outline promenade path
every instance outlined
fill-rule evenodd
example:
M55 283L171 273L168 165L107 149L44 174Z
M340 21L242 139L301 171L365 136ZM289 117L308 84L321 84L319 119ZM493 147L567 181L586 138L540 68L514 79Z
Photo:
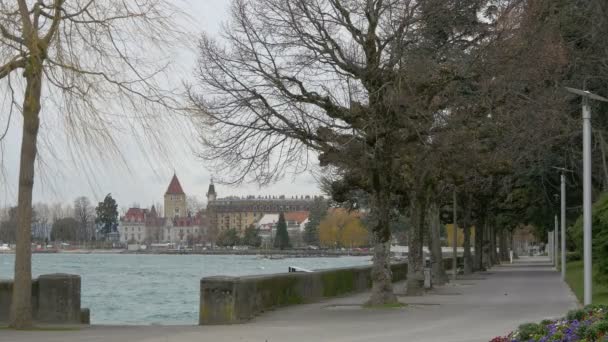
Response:
M421 297L410 297L400 296L400 300L409 305L402 308L368 309L360 307L367 297L366 293L312 304L302 305L279 309L262 315L247 324L224 326L90 326L77 331L40 331L20 332L0 329L0 342L37 341L60 342L83 341L91 342L108 341L184 342L189 341L259 341L263 342L306 341L411 341L421 342L442 341L464 342L488 341L495 336L507 333L522 323L539 321L546 318L560 317L569 310L578 307L578 302L566 284L561 281L559 273L550 267L546 258L522 258L512 265L497 266L488 271L467 277L461 277L453 283L433 290ZM397 291L402 293L403 285L398 284Z

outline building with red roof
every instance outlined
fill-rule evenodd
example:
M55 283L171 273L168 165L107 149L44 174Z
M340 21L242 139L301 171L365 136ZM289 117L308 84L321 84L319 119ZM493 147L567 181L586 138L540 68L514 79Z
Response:
M154 204L149 210L135 207L129 208L123 217L121 217L119 227L120 241L127 243L129 242L142 243L152 243L167 242L179 244L185 244L197 239L200 233L201 225L201 220L200 215L193 215L187 211L187 197L176 174L174 174L170 181L164 196L164 217L160 216Z
M185 217L188 215L187 210L186 194L185 193L176 174L174 174L165 193L164 198L164 216L168 218L174 218Z

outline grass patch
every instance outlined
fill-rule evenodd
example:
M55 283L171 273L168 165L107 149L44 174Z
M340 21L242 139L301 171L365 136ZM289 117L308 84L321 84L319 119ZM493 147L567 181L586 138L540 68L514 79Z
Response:
M396 303L390 303L378 305L373 305L367 304L363 305L364 308L373 309L387 309L402 308L407 306L407 304L406 304L398 302Z
M566 281L578 299L581 304L584 300L584 270L583 261L566 262ZM596 281L596 277L594 276L592 287L593 293L592 298L593 304L599 304L608 305L608 284L603 284ZM596 270L594 269L594 274Z

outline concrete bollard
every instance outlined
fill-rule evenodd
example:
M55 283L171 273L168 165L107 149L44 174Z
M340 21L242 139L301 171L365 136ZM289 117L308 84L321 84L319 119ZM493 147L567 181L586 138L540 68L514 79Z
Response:
M80 323L82 324L89 325L90 323L90 310L87 308L82 308L80 314Z
M428 267L424 268L424 288L427 289L431 289L432 287L432 273L431 271L432 269Z
M10 313L10 308L12 300L12 293L13 281L3 280L0 283L0 322L8 322Z
M80 276L67 274L49 274L47 275L41 275L38 279L38 311L37 320L48 323L70 323L79 324L81 321L81 305L80 301L81 287L81 281Z
M8 322L10 315L10 309L12 301L13 281L11 280L2 280L0 283L0 322ZM31 299L33 311L33 317L36 321L37 317L38 299L38 280L34 279L32 282L32 286Z
M222 324L229 324L240 323L235 309L236 291L235 287L236 282L234 277L228 277L219 276L203 278L200 283L200 297L199 320L199 325Z

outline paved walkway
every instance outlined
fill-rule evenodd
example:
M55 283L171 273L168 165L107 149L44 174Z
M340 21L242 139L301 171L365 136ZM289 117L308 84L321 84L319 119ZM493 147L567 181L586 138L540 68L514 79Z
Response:
M434 290L422 297L399 297L408 307L393 309L365 309L357 305L364 302L367 295L361 294L314 304L302 305L285 308L261 315L250 323L230 326L150 326L128 327L91 326L78 331L36 332L21 332L0 330L0 341L40 341L59 342L86 341L90 342L109 341L183 342L188 341L259 341L263 342L306 341L413 341L421 342L442 341L464 342L489 341L493 336L503 335L522 323L562 316L569 310L577 307L578 303L566 284L561 281L559 274L550 268L546 259L534 258L525 258L512 265L498 266L486 272L459 279L453 283Z

